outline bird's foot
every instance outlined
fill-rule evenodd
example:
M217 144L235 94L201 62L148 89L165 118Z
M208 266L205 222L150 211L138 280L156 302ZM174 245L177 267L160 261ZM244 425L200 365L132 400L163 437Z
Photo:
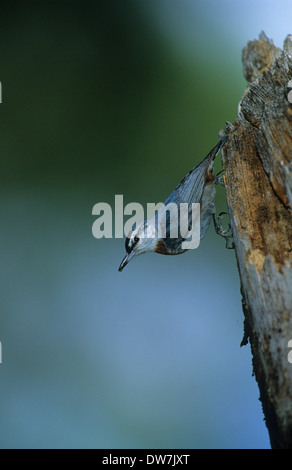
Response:
M225 238L226 246L227 249L234 249L234 245L232 231L230 223L228 224L228 228L226 229L223 228L222 220L224 215L229 215L225 212L221 212L217 217L214 213L213 216L213 220L216 233L222 237Z
M225 187L223 175L223 170L221 171L216 175L215 180L215 184L218 185L223 185L221 186Z

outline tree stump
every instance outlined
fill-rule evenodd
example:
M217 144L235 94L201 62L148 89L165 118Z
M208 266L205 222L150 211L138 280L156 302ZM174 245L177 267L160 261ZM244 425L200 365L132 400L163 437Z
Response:
M292 101L290 92L292 87L292 36L287 36L283 50L279 49L262 32L258 40L250 41L244 49L242 56L245 77L248 82L248 87L239 104L239 117L233 124L226 123L224 134L230 136L222 151L222 160L227 199L237 262L240 278L243 310L245 318L242 345L250 341L253 360L253 369L260 391L260 397L272 448L292 448L292 365L289 361L289 342L292 338L292 120Z

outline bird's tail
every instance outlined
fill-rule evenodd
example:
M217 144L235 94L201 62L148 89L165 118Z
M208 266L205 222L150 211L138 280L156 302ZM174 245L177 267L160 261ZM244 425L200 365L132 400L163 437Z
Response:
M210 163L214 161L215 159L215 158L223 146L226 142L228 138L228 136L223 136L225 137L222 137L215 147L211 150L204 160L209 160L210 162Z
M172 202L178 203L183 202L200 202L206 182L209 180L214 181L215 179L213 171L213 164L216 156L227 140L227 136L224 136L209 153L202 162L192 169L182 180L176 187L164 203L166 205Z

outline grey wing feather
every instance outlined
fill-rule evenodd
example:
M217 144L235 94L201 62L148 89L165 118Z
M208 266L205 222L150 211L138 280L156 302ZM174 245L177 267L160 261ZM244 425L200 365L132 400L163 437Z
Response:
M201 199L206 180L206 176L208 169L213 163L216 156L226 141L228 137L223 137L219 142L210 152L201 163L191 170L183 179L169 196L164 203L166 205L171 202L177 203L178 204L183 202L191 204L192 203L199 203Z
M206 183L206 179L208 171L213 165L214 159L228 138L224 136L215 147L210 152L203 161L189 172L177 186L164 203L165 206L170 203L175 203L179 205L181 203L189 203L189 221L191 224L192 208L192 203L198 203L203 202L202 199ZM181 245L181 242L185 239L179 234L178 238L170 238L170 222L169 218L166 222L166 237L164 240L165 245L169 251L176 252ZM210 224L211 218L209 220L205 220L203 227L201 222L201 238L205 233ZM205 212L209 212L208 208ZM210 200L211 204L214 202Z

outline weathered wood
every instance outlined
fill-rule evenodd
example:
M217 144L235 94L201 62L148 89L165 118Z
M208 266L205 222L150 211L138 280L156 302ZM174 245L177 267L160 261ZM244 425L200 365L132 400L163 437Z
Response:
M239 117L233 124L227 123L225 131L229 138L222 152L222 159L227 198L238 266L240 276L245 320L244 345L249 338L253 357L253 368L259 387L263 409L272 447L277 448L292 448L292 365L288 360L288 341L292 339L292 136L292 105L288 100L288 82L292 79L291 36L285 40L283 51L276 47L262 32L259 39L248 43L243 52L244 73L248 83L248 87L239 105Z

